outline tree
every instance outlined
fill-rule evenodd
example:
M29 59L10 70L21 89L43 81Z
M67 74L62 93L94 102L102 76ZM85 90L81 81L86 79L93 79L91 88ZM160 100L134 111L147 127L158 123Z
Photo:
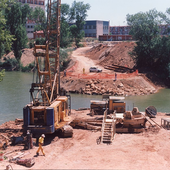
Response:
M46 26L46 18L45 13L43 9L39 7L37 7L32 11L32 15L30 16L29 16L31 20L35 21L36 24L34 28L34 31L44 30L45 32Z
M14 35L16 39L13 41L12 48L13 48L15 57L19 63L22 53L22 49L25 48L28 41L27 36L25 24L26 24L26 18L29 14L30 10L30 8L27 3L23 6L21 6L21 3L15 3L11 6L11 10L8 10L8 9L5 11L6 15L7 23L7 27L12 35Z
M5 26L6 26L5 11L6 8L8 8L8 2L10 1L6 0L1 0L0 5L0 59L5 52L6 54L6 52L11 50L12 42L14 40L14 36L12 34L11 36L9 30L7 30ZM10 11L10 8L9 9Z
M153 63L155 60L155 48L160 39L159 30L158 23L159 25L159 20L157 20L158 16L158 12L155 10L150 10L149 12L143 13L141 12L134 15L127 15L127 24L131 26L131 30L130 33L137 42L136 41L137 47L136 45L133 51L133 55L136 61L138 67L143 67L143 66L147 67L152 68L153 64Z
M84 35L84 31L82 31L83 27L85 23L85 20L87 16L87 10L91 9L89 4L83 4L83 2L78 2L74 1L71 8L70 9L70 22L76 23L74 24L70 27L70 29L72 36L75 40L76 46L79 47L79 44Z
M136 62L138 68L146 68L151 70L158 74L162 78L167 79L165 78L170 77L170 37L168 36L164 37L166 36L161 37L160 35L160 31L159 26L162 22L163 14L161 17L160 13L155 10L150 10L149 12L143 13L141 12L134 15L127 15L127 24L131 26L131 30L130 33L136 41L136 45L133 50L132 54Z
M69 25L68 23L69 19L69 5L67 4L62 4L61 7L61 19L60 23L61 21L60 28L61 26L60 31L60 47L63 48L68 47L70 45L71 41L71 37Z

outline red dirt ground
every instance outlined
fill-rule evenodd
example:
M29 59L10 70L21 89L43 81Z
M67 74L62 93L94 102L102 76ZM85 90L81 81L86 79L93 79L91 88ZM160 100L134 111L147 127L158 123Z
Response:
M28 153L24 158L34 158L35 164L29 169L111 169L134 170L138 169L145 170L155 170L170 169L170 154L169 156L170 148L169 149L170 141L170 131L162 128L161 129L156 126L149 128L142 133L136 134L124 133L116 134L112 144L110 145L105 144L101 144L97 145L96 140L101 134L101 132L96 132L92 130L74 129L74 133L72 138L59 138L56 136L52 136L46 135L44 149L46 156L44 157L41 153L39 157L34 157L38 148L37 146L30 150L23 151L23 146L11 146L7 148L4 152L4 154L10 151L15 151L10 154L6 154L7 157L14 156L21 152ZM9 163L8 160L0 161L0 169L5 169L7 165L11 165L15 169L28 169L26 167L12 163ZM17 125L9 125L12 123L8 123L5 125L1 125L0 129L7 128L8 126L13 129L21 128ZM162 113L163 114L158 114L156 119L153 119L160 125L161 123L161 117L170 117ZM82 117L89 113L88 109L87 111L72 111L76 114ZM1 134L6 135L6 133L0 133ZM13 150L20 149L17 151ZM149 123L146 124L149 126Z

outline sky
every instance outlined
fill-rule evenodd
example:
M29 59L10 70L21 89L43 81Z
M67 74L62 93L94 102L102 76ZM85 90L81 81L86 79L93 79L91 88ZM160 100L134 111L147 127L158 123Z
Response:
M140 12L146 12L152 9L156 9L158 11L165 13L168 7L169 9L170 7L170 0L75 0L78 2L82 2L85 4L89 3L91 7L89 11L87 12L88 16L86 19L87 20L99 20L110 21L110 26L122 26L126 25L126 15L129 14L131 15ZM64 3L71 5L69 6L71 6L74 0L61 0L62 5Z

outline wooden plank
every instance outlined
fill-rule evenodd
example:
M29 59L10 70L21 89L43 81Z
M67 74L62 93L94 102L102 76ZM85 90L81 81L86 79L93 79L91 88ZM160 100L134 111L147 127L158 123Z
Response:
M46 49L46 45L35 45L35 49Z

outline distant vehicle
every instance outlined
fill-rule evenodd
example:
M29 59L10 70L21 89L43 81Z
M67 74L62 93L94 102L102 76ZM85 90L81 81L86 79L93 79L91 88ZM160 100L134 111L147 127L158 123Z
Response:
M90 67L89 72L102 72L102 69L100 69L96 67Z

